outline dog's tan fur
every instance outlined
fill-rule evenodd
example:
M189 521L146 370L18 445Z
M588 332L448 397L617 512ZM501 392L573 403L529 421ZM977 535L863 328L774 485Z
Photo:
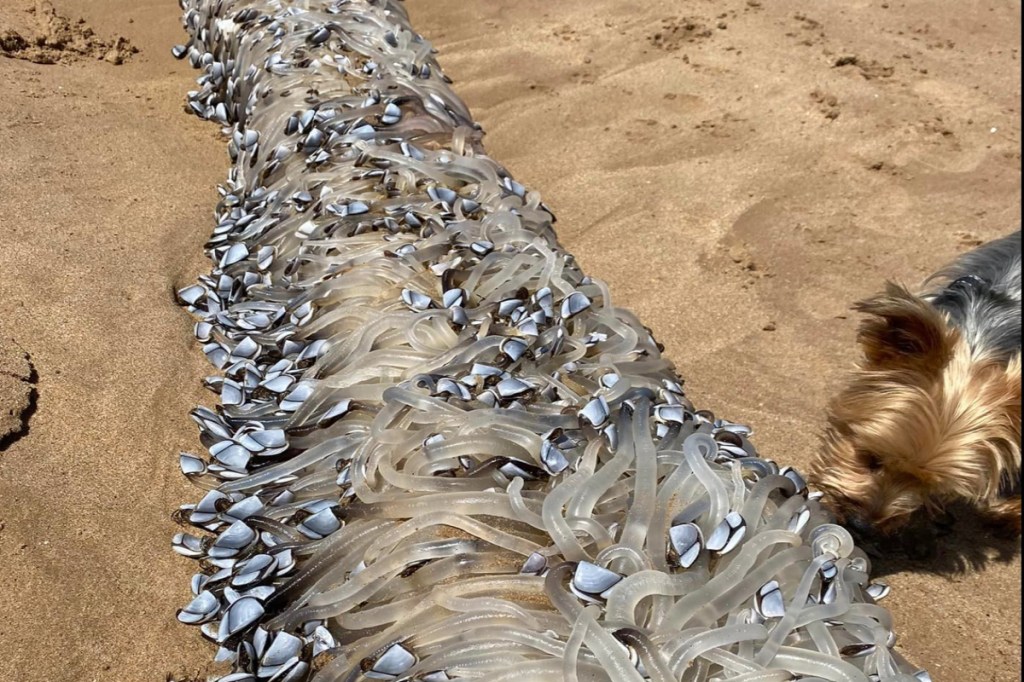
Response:
M971 349L947 318L921 297L891 282L882 295L857 304L854 309L867 315L857 338L865 355L847 386L830 402L823 447L811 468L812 479L824 491L839 519L862 529L885 533L898 529L922 506L935 512L948 502L960 500L972 503L1012 532L1021 533L1021 500L1019 490L1007 494L1006 487L1018 483L1021 469L1021 357L1019 353L1009 362Z

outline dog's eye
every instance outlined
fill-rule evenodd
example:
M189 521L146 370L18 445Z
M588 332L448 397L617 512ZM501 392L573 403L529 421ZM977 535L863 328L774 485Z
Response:
M897 349L901 354L908 355L916 355L919 351L918 345L914 341L906 339L900 339L895 344Z
M865 460L865 465L869 471L873 472L877 472L883 469L883 465L881 459L874 455L868 455Z

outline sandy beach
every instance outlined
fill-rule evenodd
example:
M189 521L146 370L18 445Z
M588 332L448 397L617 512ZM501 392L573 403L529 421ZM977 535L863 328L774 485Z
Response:
M697 405L753 426L763 455L805 468L817 446L825 403L855 359L853 301L879 289L887 277L914 283L957 254L1018 227L1020 219L1020 3L1000 0L954 4L906 0L812 3L783 0L562 0L408 0L415 26L440 49L440 61L487 132L487 149L556 211L559 238L591 274L608 282L618 304L634 310L667 348ZM214 651L195 630L175 623L175 610L187 601L192 563L171 553L172 510L198 496L178 472L177 452L199 447L188 410L212 398L200 382L211 371L191 335L192 321L174 304L173 291L209 268L202 251L228 158L217 127L185 114L183 103L197 73L170 56L170 46L184 38L174 0L4 0L0 5L0 577L0 682L203 681ZM1020 540L1002 540L966 519L929 559L913 559L896 552L874 560L878 574L894 588L884 604L894 612L899 650L941 682L1009 682L1020 679Z

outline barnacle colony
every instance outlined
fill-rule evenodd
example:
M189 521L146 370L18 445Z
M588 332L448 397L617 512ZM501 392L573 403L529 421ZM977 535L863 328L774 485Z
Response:
M178 295L198 318L195 333L219 375L206 379L221 405L193 411L209 455L182 454L181 468L207 495L178 514L192 529L173 538L176 551L201 562L180 621L199 626L233 670L222 680L491 680L829 680L846 682L927 680L895 654L890 615L871 598L885 591L868 583L868 562L843 529L832 525L798 473L757 457L746 428L695 409L651 334L628 312L614 308L604 283L586 276L556 241L549 209L484 153L479 130L397 2L390 0L187 0L182 4L191 41L174 52L204 71L188 101L196 114L226 127L233 164L207 248L215 268Z

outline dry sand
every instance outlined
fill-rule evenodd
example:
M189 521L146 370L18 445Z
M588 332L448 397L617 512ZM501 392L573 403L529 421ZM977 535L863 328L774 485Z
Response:
M416 25L442 50L442 63L487 131L490 152L555 208L561 240L656 332L679 367L697 404L756 426L762 451L781 462L806 466L821 425L821 407L854 357L850 302L877 289L887 276L914 282L959 251L1013 229L1020 217L1020 4L1013 0L955 3L891 0L812 3L783 0L560 0L409 0ZM201 249L228 157L214 127L182 113L182 98L195 74L169 56L169 45L182 39L174 0L55 0L53 13L31 0L1 0L0 5L0 597L0 681L155 681L204 673L212 651L196 631L174 623L174 609L186 601L190 563L170 553L171 510L195 495L177 473L176 452L198 444L186 411L206 397L199 383L209 369L190 337L191 322L172 303L171 290L206 268ZM936 682L1020 680L1020 541L1000 542L975 525L963 524L927 562L895 557L875 562L895 588L889 598L904 654L930 669Z

